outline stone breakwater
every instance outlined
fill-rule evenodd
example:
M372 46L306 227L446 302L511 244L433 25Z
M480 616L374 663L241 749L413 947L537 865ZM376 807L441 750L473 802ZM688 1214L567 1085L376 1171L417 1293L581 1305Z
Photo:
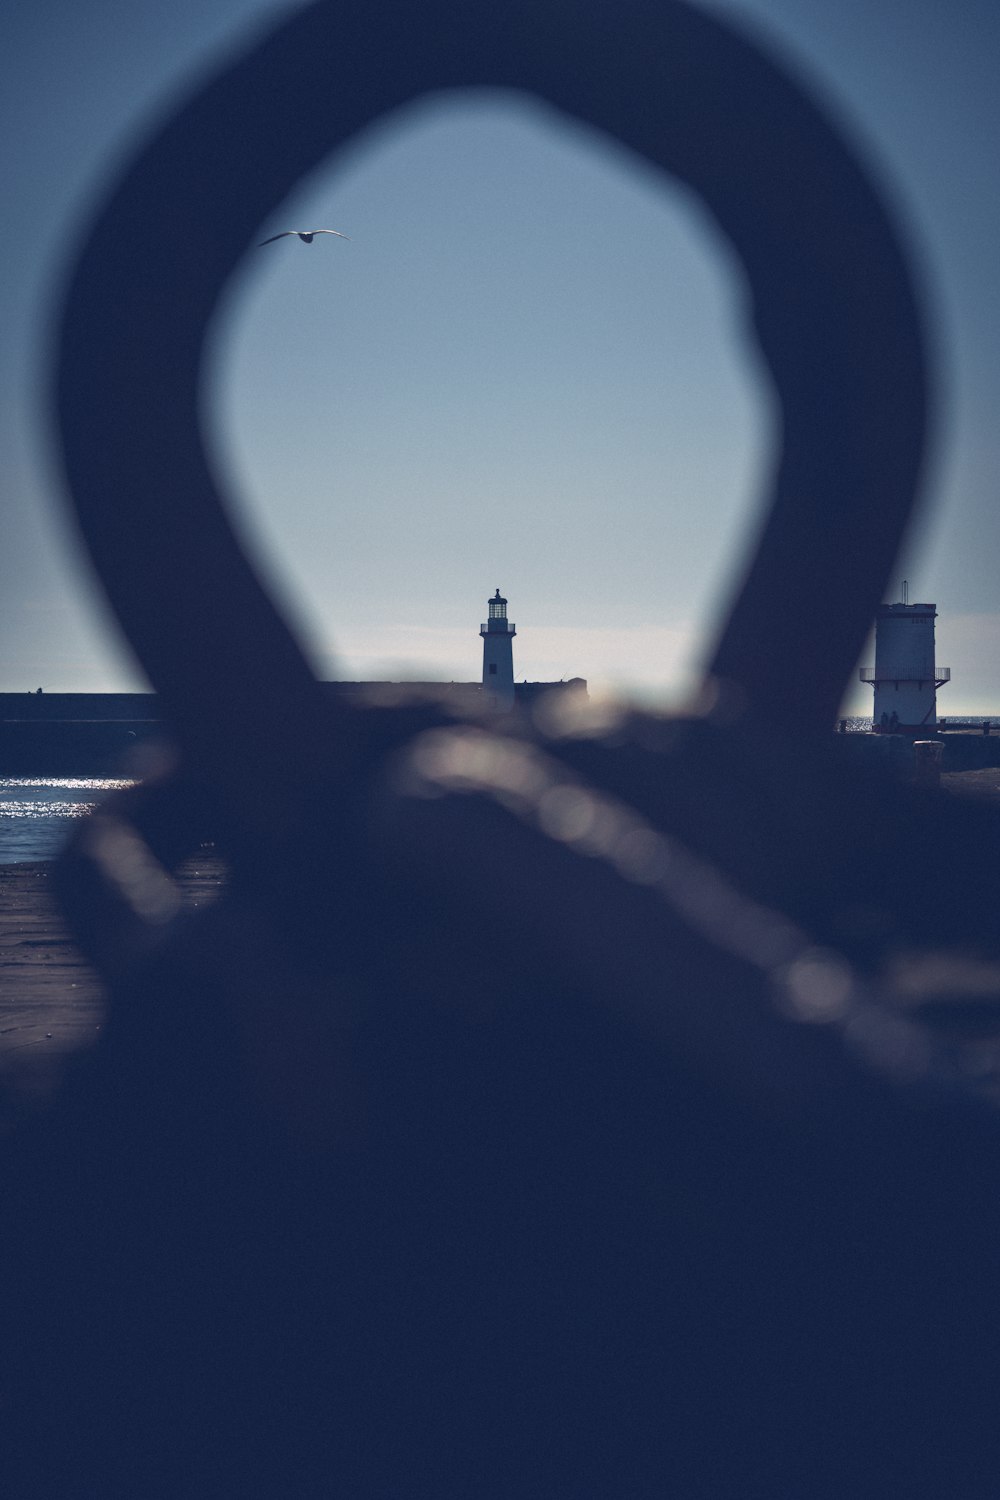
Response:
M924 738L938 740L942 745L942 772L955 774L984 769L1000 767L1000 731L985 735L981 732L929 730ZM912 735L847 734L836 737L848 757L857 757L866 761L878 760L905 775L912 770L914 756Z

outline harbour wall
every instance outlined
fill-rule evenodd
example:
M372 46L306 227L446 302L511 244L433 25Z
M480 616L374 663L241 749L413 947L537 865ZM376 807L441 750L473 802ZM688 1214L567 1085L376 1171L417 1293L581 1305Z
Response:
M0 694L0 777L30 778L93 777L136 774L143 745L169 742L169 727L160 716L157 697L151 693L86 694ZM1000 733L936 730L926 736L942 743L942 770L946 773L1000 766ZM868 763L877 760L904 777L913 772L913 736L853 733L836 736L845 754ZM332 683L321 684L326 691L349 698L394 686L478 701L479 683ZM526 704L551 689L586 690L585 680L575 678L566 683L517 683L517 698Z
M156 693L0 693L0 777L15 778L126 777L140 773L142 747L154 743L169 744L170 728L161 715ZM330 695L353 698L374 694L381 696L393 688L405 692L424 691L436 697L455 698L458 707L480 703L481 683L410 682L406 683L324 682L319 686ZM517 683L516 700L525 704L552 690L587 692L584 678L558 683ZM267 714L267 704L262 695L261 714Z
M945 774L1000 766L1000 733L964 732L944 732L937 730L921 735L921 739L934 740L942 744L941 769ZM903 776L911 774L914 763L914 735L890 734L845 734L837 737L846 754L867 762L880 761Z

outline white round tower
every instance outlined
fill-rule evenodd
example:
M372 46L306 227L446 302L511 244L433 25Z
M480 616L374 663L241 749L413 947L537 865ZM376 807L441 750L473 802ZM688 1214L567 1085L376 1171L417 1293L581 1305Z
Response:
M508 710L514 705L514 680L512 650L512 640L517 628L507 620L507 601L497 588L495 595L488 602L488 620L480 625L480 633L483 640L483 693L489 696L497 709Z
M934 628L936 605L932 603L906 603L904 585L904 602L880 605L876 618L874 668L861 668L860 678L874 686L873 728L877 732L917 732L936 726L936 690L950 679L950 669L936 667Z

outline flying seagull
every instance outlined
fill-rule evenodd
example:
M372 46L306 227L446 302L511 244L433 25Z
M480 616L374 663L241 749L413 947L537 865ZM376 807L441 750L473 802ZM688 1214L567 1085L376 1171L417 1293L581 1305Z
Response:
M304 243L311 243L314 237L319 234L328 234L347 239L351 238L338 231L330 229L317 229L310 231L284 231L260 243L258 247L274 242L280 238L297 235Z

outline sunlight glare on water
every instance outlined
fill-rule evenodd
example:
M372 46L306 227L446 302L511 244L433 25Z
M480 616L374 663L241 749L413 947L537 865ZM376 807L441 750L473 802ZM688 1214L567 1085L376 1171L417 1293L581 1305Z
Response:
M89 813L108 792L129 787L134 782L118 779L82 778L41 779L37 778L0 778L0 865L50 859L56 856L73 821Z

